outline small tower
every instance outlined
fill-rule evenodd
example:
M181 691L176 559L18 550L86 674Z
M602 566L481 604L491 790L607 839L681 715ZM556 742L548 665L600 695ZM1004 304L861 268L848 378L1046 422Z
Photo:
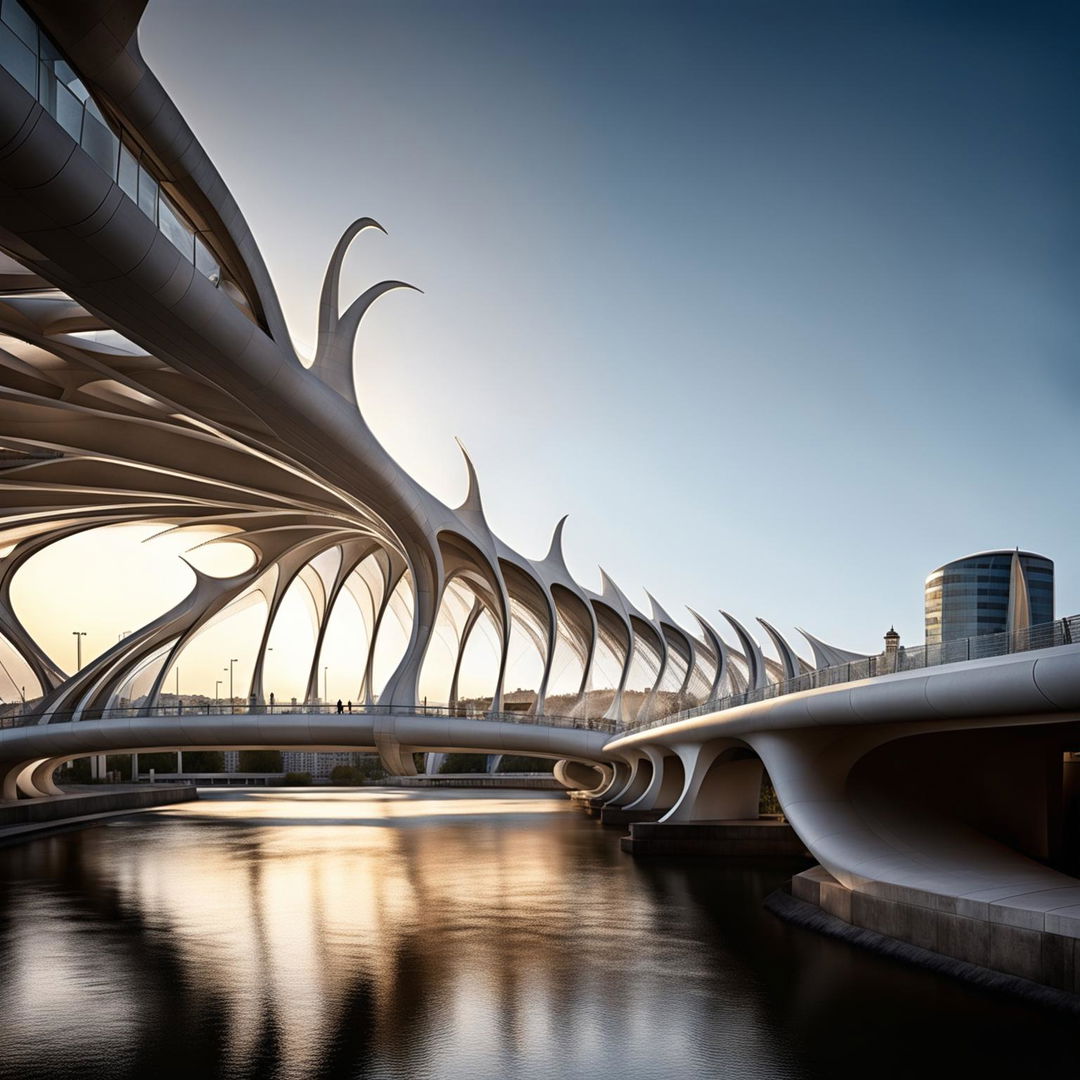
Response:
M895 658L899 650L900 636L895 630L895 628L891 626L889 631L884 636L885 647L884 652L886 659Z

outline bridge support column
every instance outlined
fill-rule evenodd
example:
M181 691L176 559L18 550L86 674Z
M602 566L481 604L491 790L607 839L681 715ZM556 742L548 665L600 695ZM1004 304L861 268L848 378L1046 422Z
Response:
M622 760L610 761L611 775L605 784L592 793L592 798L600 805L611 794L620 790L630 778L630 767L628 763Z
M683 763L685 778L682 794L669 812L661 819L662 823L726 820L757 820L760 800L762 763L744 744L727 739L699 745L678 745L675 749Z
M29 798L40 798L49 793L37 788L32 781L32 773L42 763L42 759L32 759L0 765L0 796L5 801L14 801L22 795Z
M588 765L582 762L570 760L561 760L555 763L553 772L556 780L561 784L571 790L590 791L605 783L610 775L610 770L605 771L602 766Z
M56 770L67 759L53 758L42 762L34 769L31 778L34 787L45 794L50 795L61 795L65 792L55 783L53 777Z
M29 798L33 799L46 797L49 793L40 789L34 784L33 776L38 767L44 763L41 759L25 763L16 776L16 785L19 792Z
M682 794L685 781L685 772L682 760L679 755L648 747L644 749L652 763L653 769L648 785L637 800L626 805L626 811L669 811Z
M13 801L18 799L19 791L16 780L25 765L25 761L21 763L10 763L0 766L0 797L5 801Z
M629 774L624 785L608 799L605 805L611 807L621 807L633 802L643 794L652 778L653 772L653 764L651 759L645 752L637 751L629 767Z
M390 736L376 731L375 736L375 744L384 768L392 776L414 776L419 774L411 751L403 746Z

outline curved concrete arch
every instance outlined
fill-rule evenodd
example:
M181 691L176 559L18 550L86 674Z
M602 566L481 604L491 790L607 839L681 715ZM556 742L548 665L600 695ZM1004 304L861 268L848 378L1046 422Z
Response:
M617 788L613 786L606 794L605 806L622 806L637 799L647 786L652 772L652 761L644 751L634 750L626 756L625 763L627 767L623 784Z
M636 800L627 804L626 811L669 811L682 796L686 782L686 776L682 758L676 752L668 751L665 747L645 746L642 751L649 756L652 764L652 774L644 791Z
M606 780L606 775L602 766L588 766L583 763L563 759L555 763L553 773L557 781L568 789L589 792L601 786Z

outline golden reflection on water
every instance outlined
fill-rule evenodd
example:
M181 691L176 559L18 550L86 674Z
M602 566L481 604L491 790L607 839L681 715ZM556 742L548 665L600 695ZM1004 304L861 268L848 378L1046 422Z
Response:
M930 1039L943 1033L1018 1030L1015 1052L1026 1055L1030 1040L1012 1012L925 972L909 971L787 927L762 911L760 898L792 872L704 863L636 862L619 851L616 834L586 819L557 793L235 790L206 792L202 800L5 850L0 857L0 1080L207 1077L293 1080L351 1078L442 1080L535 1080L579 1076L595 1080L705 1080L728 1075L752 1080L859 1075L849 1040L889 1040L896 1068L914 1069L923 1058L917 1039L895 1043L897 1016ZM1038 1043L1073 1062L1080 1043L1069 1025L1038 1031ZM1006 1061L1012 1048L995 1044L987 1059ZM974 1034L964 1044L964 1062L975 1067Z
M613 1034L626 1052L646 1061L651 1042L644 1032L657 1015L657 957L640 950L659 914L648 891L635 887L633 869L611 844L596 850L596 832L559 796L548 793L260 791L233 790L87 832L44 840L21 850L3 884L6 910L19 929L4 939L0 1057L27 1076L40 1061L60 1063L73 1045L84 1046L98 1068L136 1068L150 1029L186 1061L194 1039L213 1046L216 1075L349 1075L364 1062L363 1075L468 1077L514 1075L558 1076L610 1056ZM695 1066L695 1009L667 1015L668 1067ZM706 977L699 946L689 937L678 950L679 978ZM103 1037L114 1053L98 1054Z

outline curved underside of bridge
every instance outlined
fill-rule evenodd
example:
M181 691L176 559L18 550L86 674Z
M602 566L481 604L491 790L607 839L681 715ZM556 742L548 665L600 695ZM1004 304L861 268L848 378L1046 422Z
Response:
M664 822L756 818L763 769L768 772L785 815L813 856L844 889L880 897L913 896L955 914L1039 931L1068 924L1070 936L1080 936L1080 881L1071 875L1078 869L1080 782L1067 755L1080 747L1080 644L914 671L747 705L611 739L608 751L634 760L634 768L613 798L628 809L665 809ZM673 773L681 783L662 794L663 778ZM640 771L646 778L634 785L633 774Z
M603 748L608 736L600 732L535 724L431 715L319 714L280 712L253 715L201 715L114 718L31 726L0 731L0 775L4 798L35 797L57 793L52 772L66 761L91 754L140 753L173 748L221 750L273 747L282 749L380 751L396 774L415 772L408 760L413 752L467 751L495 754L519 754L601 766L610 759ZM596 773L580 773L584 787L597 783Z

